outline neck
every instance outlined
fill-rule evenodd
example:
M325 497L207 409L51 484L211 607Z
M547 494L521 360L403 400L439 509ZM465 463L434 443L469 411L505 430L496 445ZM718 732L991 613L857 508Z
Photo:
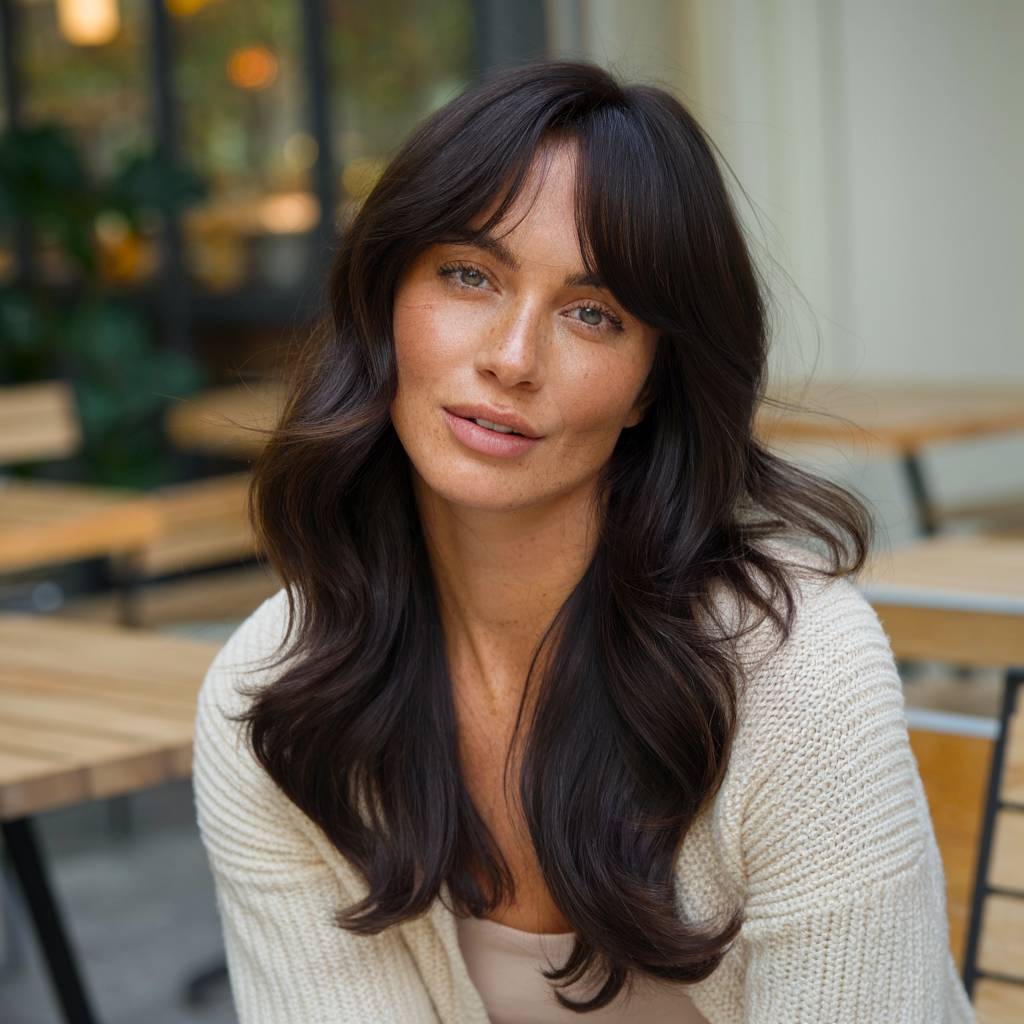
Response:
M439 598L450 667L456 684L462 678L493 708L514 706L520 696L532 656L559 608L586 571L594 552L598 529L591 491L576 492L548 505L512 510L484 510L455 506L428 489L414 472L414 490Z

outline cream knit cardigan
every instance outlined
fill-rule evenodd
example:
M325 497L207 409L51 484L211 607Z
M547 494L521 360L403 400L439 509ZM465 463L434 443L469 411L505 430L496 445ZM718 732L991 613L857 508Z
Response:
M747 921L717 971L687 991L710 1024L958 1024L975 1021L949 949L943 871L915 759L909 746L902 693L889 642L873 610L850 580L798 583L798 614L791 640L752 672L724 784L685 839L677 868L677 912L692 920L727 911L742 899ZM215 882L232 990L241 1024L420 1024L487 1024L486 1012L460 954L454 918L438 899L422 917L367 938L333 926L331 913L365 895L363 880L326 840L321 830L284 796L241 742L239 728L223 716L244 706L234 685L267 677L253 663L273 652L284 632L288 602L282 590L259 607L236 631L210 666L199 696L194 751L194 790L198 821ZM753 657L768 635L764 626L745 641Z

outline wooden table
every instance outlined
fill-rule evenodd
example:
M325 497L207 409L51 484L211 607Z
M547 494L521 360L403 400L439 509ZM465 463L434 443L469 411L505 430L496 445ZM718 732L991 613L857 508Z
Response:
M860 450L871 455L899 458L907 480L921 533L929 536L937 532L940 519L921 464L921 454L928 445L1024 431L1024 390L1020 383L965 384L960 382L932 383L914 380L900 382L859 379L851 382L821 381L807 387L784 383L770 393L773 397L791 400L816 412L790 411L766 403L758 413L757 432L769 442L815 442Z
M891 638L896 658L935 660L986 667L1024 666L1024 537L1009 537L944 535L918 541L873 555L859 580L866 597L871 601Z
M945 661L949 663L1000 668L1006 672L998 732L990 768L973 873L964 960L964 982L980 1013L985 1006L995 1019L1011 1019L996 1013L1000 1005L1024 1005L1024 988L985 970L985 950L980 945L982 904L994 891L991 876L997 817L1009 806L1009 784L999 790L1008 729L1021 729L1021 715L1014 715L1019 693L1024 689L1024 537L944 536L928 538L873 555L858 583L878 614L897 658ZM1024 795L1024 773L1015 784Z
M171 406L166 416L166 428L171 439L180 449L247 460L259 454L265 443L265 431L272 428L283 406L285 396L283 386L274 380L214 389Z
M770 439L866 445L875 453L894 455L915 452L929 444L1024 430L1024 396L1021 385L993 382L989 384L940 383L859 379L849 382L819 381L803 390L790 382L772 390L771 397L790 399L819 412L793 412L764 405L759 416L759 432Z
M196 697L204 674L219 646L99 624L10 614L0 616L0 815L5 844L25 896L65 1020L79 1024L95 1021L32 828L32 815L85 801L127 794L171 780L190 777Z
M67 482L0 478L0 572L11 572L54 563L122 554L141 548L155 538L162 526L156 503L139 494Z

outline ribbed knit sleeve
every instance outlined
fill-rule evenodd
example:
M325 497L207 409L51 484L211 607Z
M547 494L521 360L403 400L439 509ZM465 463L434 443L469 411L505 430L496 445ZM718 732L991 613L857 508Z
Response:
M760 689L751 695L753 725L743 739L748 786L743 795L740 843L746 880L746 922L742 932L746 961L742 998L742 1020L751 1024L958 1024L974 1020L949 950L943 870L923 789L908 737L901 685L888 640L873 609L848 579L829 583L804 603L792 640L774 666L755 682Z
M226 718L245 706L234 686L260 679L259 659L273 652L282 633L284 592L269 599L236 632L211 665L200 692L196 721L193 782L197 819L215 883L233 997L241 1024L348 1024L352 1022L434 1022L437 1018L401 938L394 930L371 937L356 936L333 925L332 914L354 901L337 869L318 850L298 810L283 795L242 741L241 728Z

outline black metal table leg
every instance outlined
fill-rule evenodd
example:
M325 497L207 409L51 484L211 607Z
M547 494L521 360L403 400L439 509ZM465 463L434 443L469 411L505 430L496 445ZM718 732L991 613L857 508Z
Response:
M1000 798L1003 772L1005 765L1007 732L1011 718L1016 713L1018 693L1024 686L1024 668L1011 668L1006 672L998 736L992 754L972 896L962 975L967 996L972 999L976 982L982 975L977 963L985 899L990 891L988 880L996 817L1003 803Z
M128 627L138 627L141 623L140 618L139 597L142 581L138 552L129 552L111 558L109 563L111 576L117 595L117 620L120 625Z
M933 501L928 489L922 464L919 454L914 451L905 451L900 458L912 497L918 528L922 536L934 536L938 531L938 521L935 513Z
M61 1006L66 1024L97 1024L85 989L74 952L68 940L59 908L55 900L39 850L30 818L21 818L2 823L2 833L13 868L22 888L49 971L57 999Z
M211 993L228 983L228 974L226 962L221 960L189 978L186 983L184 995L184 1001L190 1008L198 1008L206 1004Z

